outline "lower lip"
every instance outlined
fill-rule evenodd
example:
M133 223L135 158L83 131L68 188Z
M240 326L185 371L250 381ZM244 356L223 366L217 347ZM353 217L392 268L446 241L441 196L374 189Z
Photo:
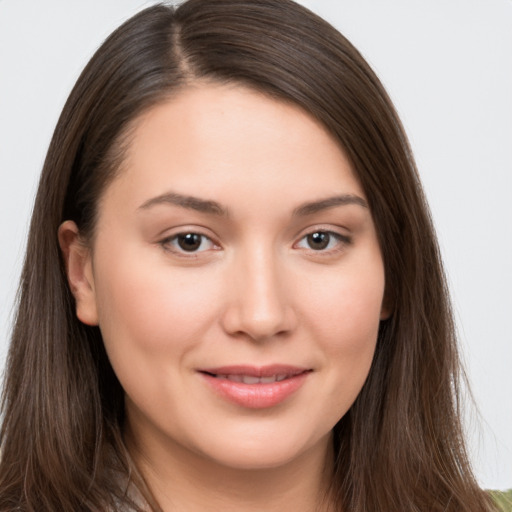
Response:
M304 383L310 372L305 372L280 381L271 383L246 384L232 381L227 379L215 377L205 373L201 373L202 376L215 392L234 404L247 408L256 409L261 409L273 407L283 402L298 390Z

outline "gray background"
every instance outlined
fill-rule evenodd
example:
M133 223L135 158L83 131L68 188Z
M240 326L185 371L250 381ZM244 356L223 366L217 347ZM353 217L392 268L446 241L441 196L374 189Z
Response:
M464 359L479 413L469 406L465 421L476 473L482 486L489 488L512 488L512 331L510 327L512 308L512 0L302 0L304 4L330 21L356 45L380 76L395 103L409 135L434 216L452 291ZM154 2L138 0L0 0L0 369L5 358L10 320L33 198L44 155L63 103L83 66L104 38L129 15Z

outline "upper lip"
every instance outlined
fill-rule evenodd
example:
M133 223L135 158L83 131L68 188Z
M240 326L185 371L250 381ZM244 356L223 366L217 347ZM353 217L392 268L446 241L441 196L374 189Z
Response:
M234 365L206 368L202 368L197 371L214 375L239 375L257 377L271 377L277 375L285 375L288 377L300 374L311 370L310 368L291 365L274 364L270 365L264 366L240 365Z

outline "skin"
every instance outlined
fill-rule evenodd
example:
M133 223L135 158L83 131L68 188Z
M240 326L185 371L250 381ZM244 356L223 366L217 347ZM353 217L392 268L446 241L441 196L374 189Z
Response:
M80 321L100 327L110 361L126 393L127 443L163 510L283 510L318 510L332 460L331 429L352 405L366 379L374 353L379 321L388 316L382 305L385 287L383 263L372 219L362 188L341 148L319 123L299 108L236 85L195 84L168 101L153 108L136 121L123 167L101 196L97 226L92 240L85 244L73 222L67 221L60 227L59 236ZM236 404L215 393L197 369L235 364L265 365L286 364L310 369L301 388L276 406L254 409ZM176 194L216 202L222 213L203 211L176 202ZM175 237L182 232L204 235L198 250L185 252ZM320 250L307 235L327 232L329 244ZM303 205L341 196L350 198L348 205L333 201L308 208Z

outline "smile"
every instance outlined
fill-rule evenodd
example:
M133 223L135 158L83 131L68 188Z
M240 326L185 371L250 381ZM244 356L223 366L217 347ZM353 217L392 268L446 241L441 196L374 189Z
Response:
M213 375L217 378L229 380L233 382L240 382L246 384L268 384L284 380L290 376L283 374L276 375L267 377L258 377L250 375Z
M312 371L311 369L280 365L272 365L267 367L234 366L199 370L200 374L209 387L215 394L228 401L244 408L260 409L273 407L285 401L300 389Z

